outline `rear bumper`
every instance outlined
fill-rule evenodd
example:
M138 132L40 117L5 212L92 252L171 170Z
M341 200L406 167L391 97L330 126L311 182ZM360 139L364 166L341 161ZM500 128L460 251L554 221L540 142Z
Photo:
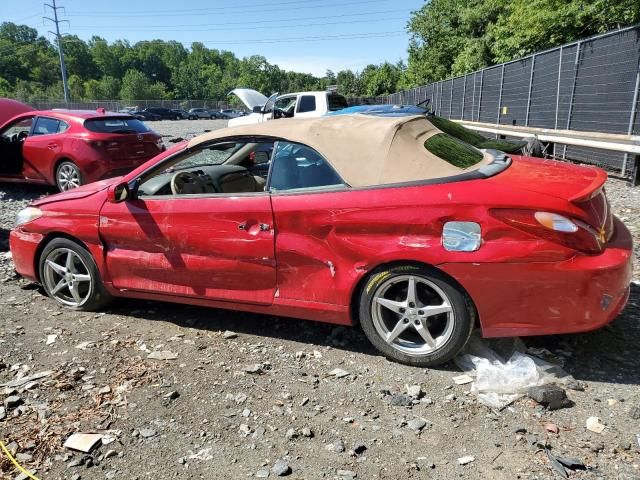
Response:
M106 160L102 159L92 163L92 164L85 169L85 183L88 183L127 174L155 156L156 155L150 155L133 159L113 160L110 159Z
M10 232L10 248L16 272L25 278L31 281L38 282L38 275L35 269L35 258L38 247L43 238L42 234L25 232L19 229L15 229Z
M551 263L520 263L444 264L439 267L456 279L470 294L478 310L483 336L489 337L541 335L583 332L599 328L611 322L622 310L628 301L632 274L632 237L623 223L615 218L615 232L605 251L598 255L578 255L566 261Z

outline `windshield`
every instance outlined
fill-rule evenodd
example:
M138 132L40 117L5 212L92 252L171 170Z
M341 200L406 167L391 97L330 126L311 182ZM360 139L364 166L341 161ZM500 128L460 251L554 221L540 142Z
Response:
M185 158L179 162L166 169L166 172L170 172L184 169L215 165L220 165L224 163L245 144L243 143L224 143L200 150Z
M150 132L150 129L141 121L135 118L124 117L126 118L103 118L89 119L84 122L85 128L90 131L100 133L119 133L123 134L138 133L145 133Z

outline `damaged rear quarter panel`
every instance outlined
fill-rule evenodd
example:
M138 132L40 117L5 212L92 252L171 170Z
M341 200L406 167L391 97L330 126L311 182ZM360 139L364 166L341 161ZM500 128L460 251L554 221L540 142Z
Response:
M490 216L486 211L493 205L503 205L508 197L510 206L530 205L533 200L542 207L559 208L557 199L543 199L528 192L517 192L505 187L496 187L481 179L454 183L310 193L272 194L272 201L276 230L276 256L279 297L349 306L358 281L370 271L383 264L396 261L417 262L435 266L444 263L484 263L530 261L556 261L565 259L572 253L556 246L550 248L549 243L518 232ZM482 230L483 244L476 252L449 252L442 247L441 235L443 224L451 220L479 222Z

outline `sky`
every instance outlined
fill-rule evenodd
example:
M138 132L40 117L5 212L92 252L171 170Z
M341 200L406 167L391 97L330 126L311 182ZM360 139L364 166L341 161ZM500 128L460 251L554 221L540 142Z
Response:
M343 69L361 70L370 63L406 61L409 36L405 29L411 12L417 10L424 4L424 0L190 0L179 2L168 0L110 0L106 1L84 0L55 0L65 10L59 10L59 17L69 22L61 24L62 32L76 35L85 40L97 35L109 41L125 39L133 43L144 40L176 40L188 46L195 41L203 42L207 47L231 51L240 57L258 54L285 69L323 76L328 68L336 72ZM53 17L50 9L44 7L45 2L51 4L53 0L0 0L0 21L9 21L34 27L43 35L53 38L47 31L54 30L52 23L43 21L43 16Z

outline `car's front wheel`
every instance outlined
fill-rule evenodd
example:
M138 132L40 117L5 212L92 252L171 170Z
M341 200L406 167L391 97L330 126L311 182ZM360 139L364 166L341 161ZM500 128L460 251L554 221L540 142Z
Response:
M59 164L56 170L56 187L62 192L78 187L83 184L82 174L79 168L75 163L65 160Z
M388 358L411 366L428 367L439 365L453 358L464 346L469 338L475 323L475 309L467 295L450 279L437 270L409 265L404 265L380 269L371 274L361 293L359 311L360 321L363 331L374 346Z
M59 303L67 307L78 310L91 311L98 309L107 304L112 298L105 289L101 280L98 269L90 253L82 246L68 238L56 238L47 244L40 255L39 266L40 280L47 294Z

